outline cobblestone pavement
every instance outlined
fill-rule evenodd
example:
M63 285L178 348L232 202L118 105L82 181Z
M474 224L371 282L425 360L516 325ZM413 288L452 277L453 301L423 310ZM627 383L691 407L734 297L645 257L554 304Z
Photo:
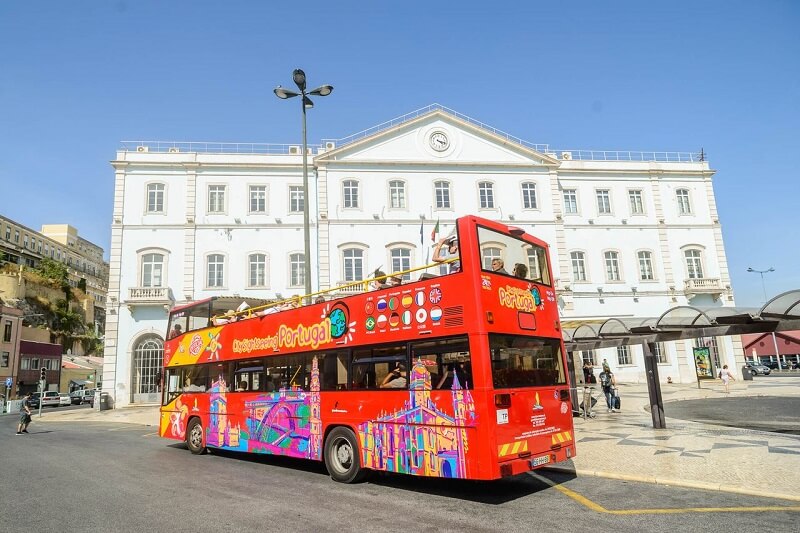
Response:
M688 399L725 398L720 381L703 382L701 390L694 384L662 384L667 429L653 429L648 394L645 384L620 384L622 411L614 413L606 412L604 400L600 398L595 408L596 418L574 418L577 456L572 460L556 465L554 469L586 475L732 492L800 501L800 436L734 428L669 418L669 402ZM43 421L87 420L141 424L156 427L158 423L158 406L141 406L102 411L84 409L58 413L49 411ZM747 382L737 381L732 386L730 397L779 396L800 396L800 375L777 378L760 378Z

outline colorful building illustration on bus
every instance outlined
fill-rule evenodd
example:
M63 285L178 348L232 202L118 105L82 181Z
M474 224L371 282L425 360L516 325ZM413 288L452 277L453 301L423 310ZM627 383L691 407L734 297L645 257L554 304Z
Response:
M312 365L310 392L293 387L261 395L243 404L247 415L246 428L231 426L226 395L227 389L223 379L212 384L210 402L210 416L207 440L208 445L258 453L265 453L303 458L320 459L322 434L320 414L320 383L317 357L314 357Z
M404 402L401 410L382 414L376 419L361 424L358 428L363 467L392 472L431 476L459 478L467 478L465 456L468 449L467 424L473 424L475 417L475 407L470 391L462 388L457 376L453 380L451 391L453 415L446 413L431 400L431 376L422 361L418 359L412 369L408 402Z

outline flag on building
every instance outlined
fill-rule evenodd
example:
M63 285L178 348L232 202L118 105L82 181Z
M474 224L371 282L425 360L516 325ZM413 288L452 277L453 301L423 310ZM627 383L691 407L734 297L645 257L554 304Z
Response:
M434 242L438 239L437 238L439 231L439 221L437 218L437 221L433 230L431 234L431 241Z

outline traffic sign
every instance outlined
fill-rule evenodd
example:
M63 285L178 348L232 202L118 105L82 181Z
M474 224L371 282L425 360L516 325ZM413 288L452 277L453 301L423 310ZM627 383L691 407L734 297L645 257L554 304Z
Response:
M7 377L5 381L5 385L7 388L12 386L13 382L13 381L12 377Z

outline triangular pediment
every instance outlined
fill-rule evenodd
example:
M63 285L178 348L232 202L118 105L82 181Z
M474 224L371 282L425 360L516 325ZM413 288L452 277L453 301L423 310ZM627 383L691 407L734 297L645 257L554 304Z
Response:
M539 166L558 166L559 162L554 155L549 155L535 146L438 106L431 106L430 110L404 117L334 143L326 152L315 157L315 164L322 166L336 162L387 164L425 164Z

